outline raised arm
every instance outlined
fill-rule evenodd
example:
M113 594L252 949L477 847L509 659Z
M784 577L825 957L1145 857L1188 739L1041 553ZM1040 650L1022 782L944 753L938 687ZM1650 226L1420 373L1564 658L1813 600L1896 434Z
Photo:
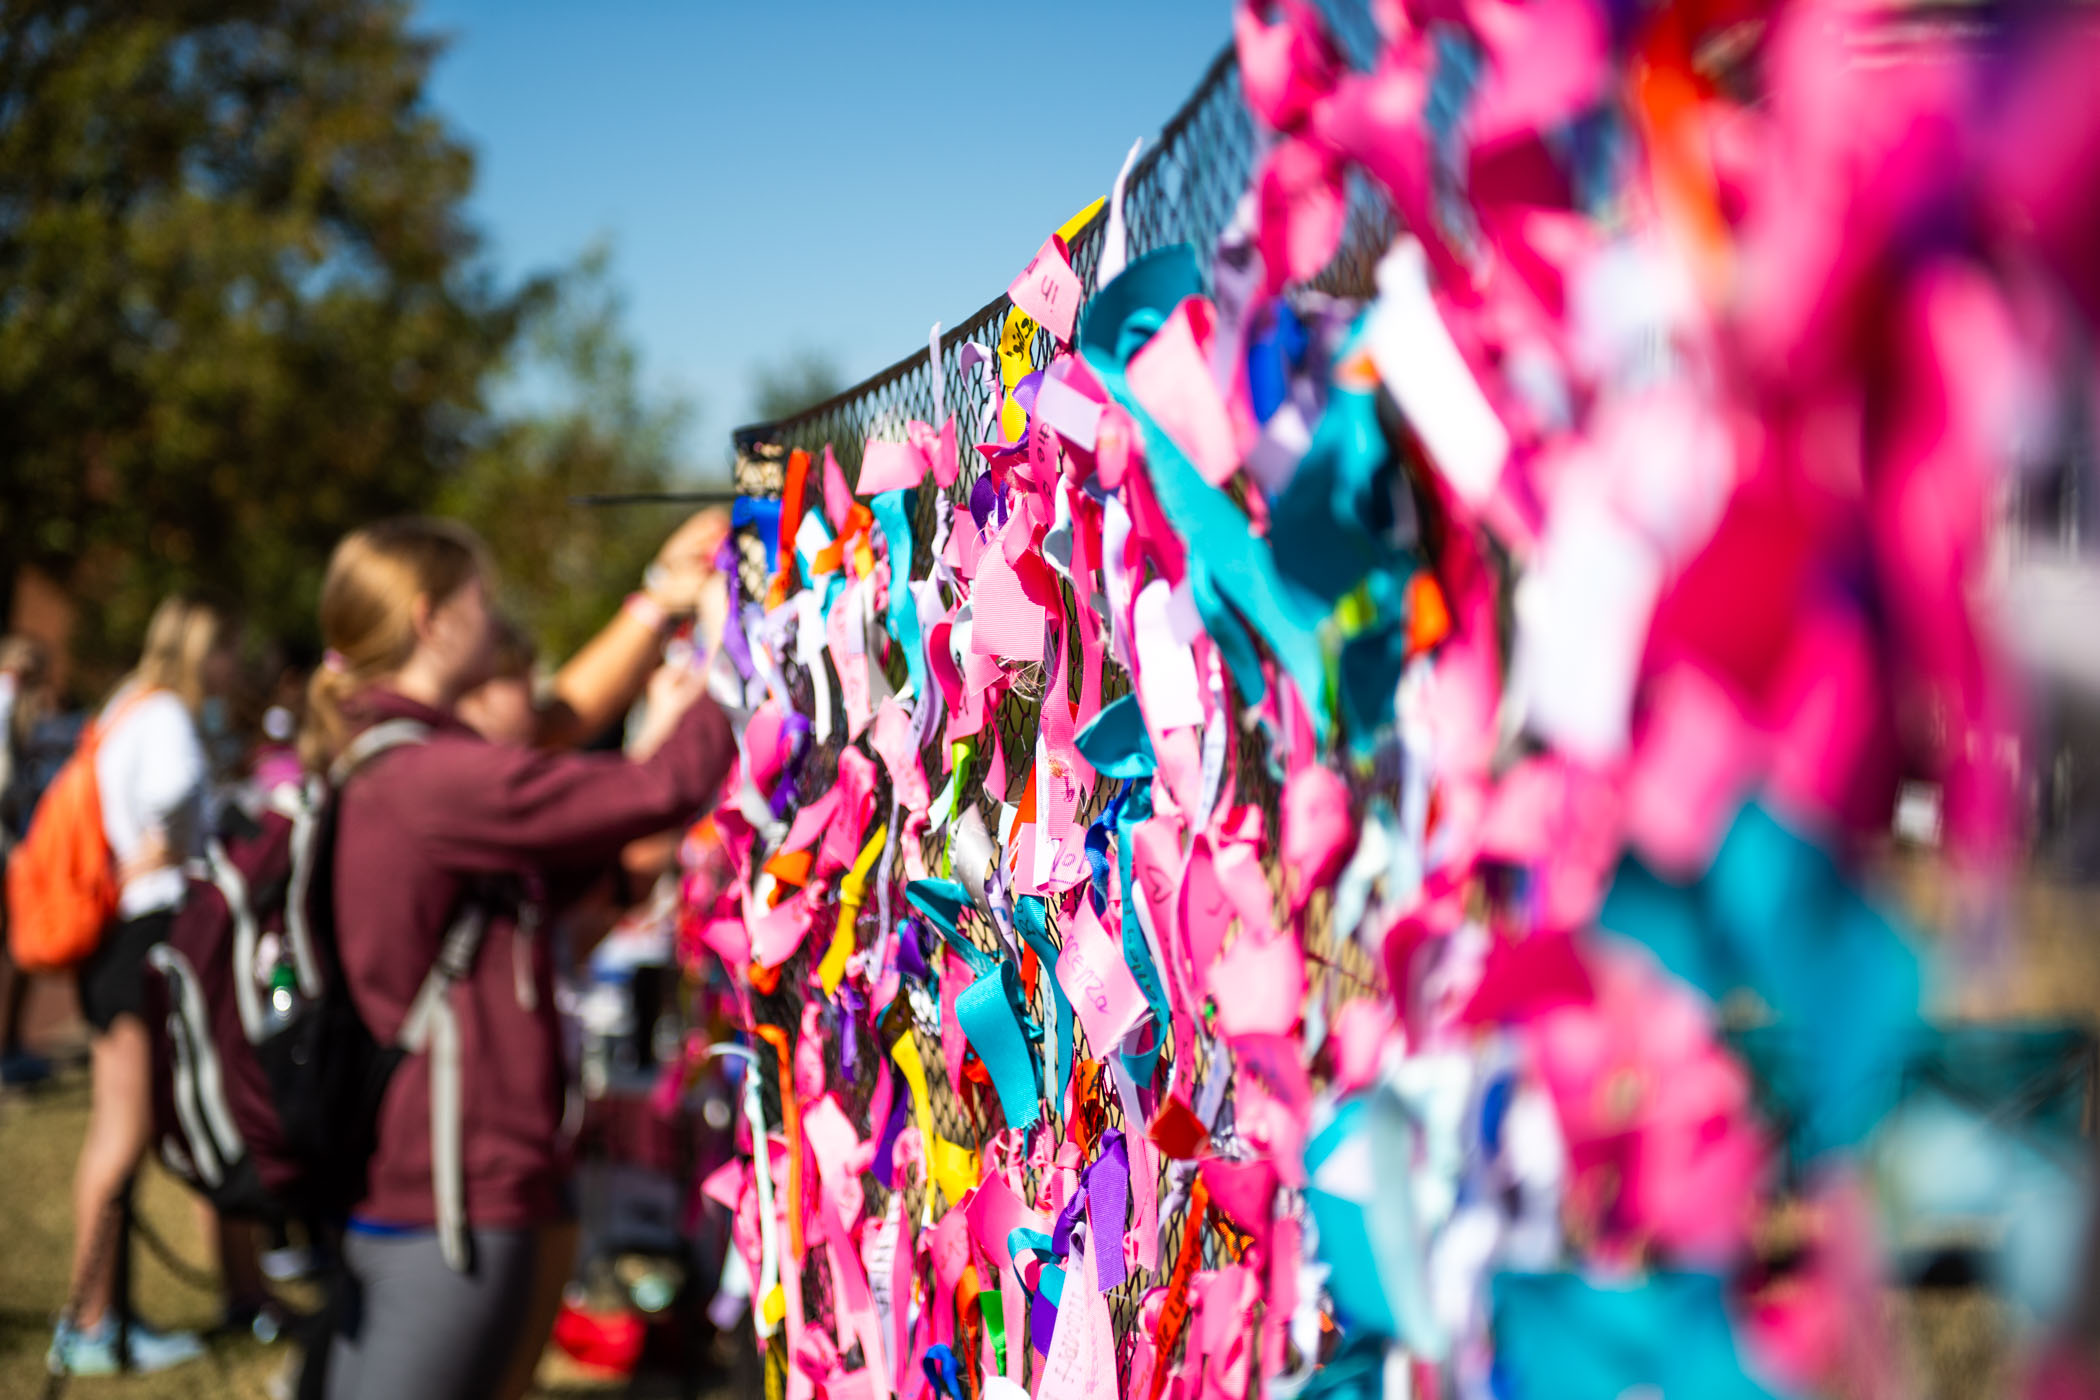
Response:
M556 674L549 703L541 712L537 743L544 748L573 748L600 734L636 702L661 658L662 645L669 623L692 615L714 572L714 561L729 532L728 516L718 509L695 513L668 539L644 578L644 588Z
M519 859L555 870L610 863L627 842L696 817L717 792L737 750L726 719L712 701L702 697L688 708L665 743L644 762L609 753L560 753L475 742L433 743L415 766L415 779L393 790L395 816L411 825L440 864L463 871L511 869Z

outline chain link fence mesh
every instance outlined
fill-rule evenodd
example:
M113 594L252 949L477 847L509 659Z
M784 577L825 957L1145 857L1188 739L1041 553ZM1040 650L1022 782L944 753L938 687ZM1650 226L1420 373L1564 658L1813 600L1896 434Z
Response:
M938 512L966 502L983 464L973 444L996 438L997 389L961 359L971 342L994 352L1011 335L1039 370L1048 364L1057 346L1002 295L941 335L938 367L927 349L918 350L852 388L787 419L736 430L736 491L748 497L778 497L791 451L807 451L815 465L829 447L850 482L856 482L866 441L903 439L907 422L955 415L959 472L944 492L929 477L914 493L914 577L928 575ZM1207 254L1233 220L1260 159L1262 138L1244 103L1234 51L1228 44L1133 168L1124 203L1129 257L1184 240ZM868 1119L881 1065L897 1035L913 1035L928 1078L935 1128L946 1138L978 1154L1004 1125L995 1094L982 1083L948 1078L939 1037L893 1015L871 1041L838 1008L818 1003L825 1078L865 1138L882 1130ZM1330 937L1323 896L1315 896L1302 923L1312 1002L1323 1025L1349 997L1384 993L1384 971L1356 942ZM1369 298L1375 265L1395 231L1391 213L1359 176L1351 179L1348 226L1340 250L1313 290L1342 298ZM1164 1283L1187 1230L1186 1211L1168 1209L1189 1171L1169 1161L1161 1179L1160 1270L1138 1270L1109 1296L1122 1380L1126 1385L1140 1304L1147 1291ZM811 969L835 931L835 906L819 916L799 953L782 967L774 991L753 996L754 1019L801 1037ZM1004 792L1018 794L1031 763L1042 687L1032 676L1008 692L993 715L1006 761ZM1238 799L1260 808L1275 833L1277 790L1256 730L1236 735ZM1378 41L1366 4L1334 0L1322 6L1344 51L1358 64L1367 62ZM1109 219L1104 207L1069 242L1072 264L1086 296L1092 295ZM810 1325L831 1329L830 1280L813 1253L803 1275L803 1308ZM845 740L842 735L809 756L798 783L804 801L829 790ZM744 597L763 597L768 579L764 542L751 530L738 538ZM1244 1242L1212 1211L1200 1252L1204 1268L1238 1258ZM1120 1106L1105 1077L1088 1111L1094 1131L1125 1126ZM999 808L975 775L959 801L975 807L995 831ZM766 1056L762 1079L768 1121L779 1123L781 1085L772 1058ZM798 708L812 700L806 666L824 661L798 657L787 669ZM923 1176L906 1184L905 1215L915 1222L928 1218ZM1002 953L999 937L972 914L964 932L987 953ZM1057 1114L1065 1087L1045 1084L1053 1142L1063 1139L1067 1126ZM1103 778L1080 811L1083 824L1107 807L1114 784ZM1103 703L1129 690L1129 678L1110 660L1103 676ZM863 1180L871 1220L885 1211L889 1195L870 1173ZM1042 1024L1055 1019L1038 983L1027 985L1029 1014ZM1271 860L1268 872L1278 922L1289 918L1280 869ZM856 941L863 948L873 940L876 900L868 899ZM1075 1072L1098 1054L1076 1024ZM883 664L893 689L905 678L902 656L893 648ZM1210 1072L1206 1037L1198 1037L1194 1083ZM930 748L921 758L930 774L943 773L947 756ZM1080 672L1076 636L1070 636L1072 692L1076 701ZM928 843L928 866L937 868L937 843ZM886 777L877 807L889 810ZM1052 903L1052 939L1062 946ZM1031 1197L1043 1184L1028 1172Z

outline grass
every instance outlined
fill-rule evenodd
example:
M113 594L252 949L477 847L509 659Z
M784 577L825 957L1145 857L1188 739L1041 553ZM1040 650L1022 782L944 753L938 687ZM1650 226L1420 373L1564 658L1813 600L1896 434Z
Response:
M43 1091L0 1098L0 1279L0 1397L39 1396L45 1383L44 1357L54 1317L64 1304L71 1246L70 1183L88 1112L85 1067L74 1065ZM67 1392L84 1400L105 1396L185 1400L189 1397L265 1397L268 1379L286 1364L291 1348L267 1348L246 1335L215 1342L209 1359L151 1377L75 1380ZM135 1251L134 1290L140 1315L157 1326L204 1329L218 1322L218 1299L183 1284L144 1248ZM151 1167L140 1177L136 1208L183 1259L202 1262L207 1256L198 1217L183 1186Z
M76 1062L64 1068L55 1083L37 1092L0 1094L0 1400L29 1400L42 1395L47 1380L44 1359L54 1318L64 1303L71 1246L70 1182L88 1114L86 1068ZM289 1344L265 1346L245 1333L214 1339L207 1359L155 1375L72 1379L65 1394L75 1400L266 1400L271 1381L293 1363L298 1351ZM157 1327L207 1329L218 1321L218 1298L182 1282L143 1246L134 1249L134 1294L139 1314ZM140 1177L135 1207L181 1259L200 1265L208 1258L198 1216L185 1187L151 1164ZM596 1377L549 1349L532 1395L538 1400L617 1394L625 1387ZM313 1298L294 1287L285 1294L297 1306L311 1306Z

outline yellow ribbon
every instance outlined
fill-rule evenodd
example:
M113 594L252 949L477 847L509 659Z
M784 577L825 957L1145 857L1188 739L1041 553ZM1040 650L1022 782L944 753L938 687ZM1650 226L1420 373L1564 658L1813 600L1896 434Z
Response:
M908 1029L898 1039L892 1049L893 1059L904 1075L911 1096L915 1121L926 1149L928 1175L952 1208L979 1181L978 1161L972 1152L939 1136L934 1128L925 1068L918 1051L914 1034Z
M1078 235L1103 207L1106 202L1106 196L1094 199L1069 219L1057 231L1057 235L1069 246Z
M857 915L864 901L866 882L883 848L887 831L886 823L879 823L839 886L839 909L837 926L830 944L818 967L820 981L827 996L835 995L844 975L847 962L854 950Z
M1035 369L1030 352L1038 328L1037 321L1016 307L1010 309L1003 326L998 351L1004 396L1001 414L1002 435L1008 441L1018 442L1026 428L1027 414L1014 398L1014 388Z
M1014 388L1035 369L1030 352L1039 324L1019 308L1011 308L1002 328L998 353L1004 396L1001 411L1001 427L1005 441L1018 442L1027 425L1027 414L1013 398ZM1105 197L1097 197L1066 221L1056 233L1068 245L1106 203Z

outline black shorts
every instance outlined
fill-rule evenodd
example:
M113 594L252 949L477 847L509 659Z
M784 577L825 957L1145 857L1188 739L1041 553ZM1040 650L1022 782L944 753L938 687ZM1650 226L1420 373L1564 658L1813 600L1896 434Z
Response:
M174 920L174 910L161 910L117 923L107 932L97 948L77 967L78 995L83 1016L97 1032L107 1032L118 1015L127 1013L144 1018L144 968L149 951L168 937Z

